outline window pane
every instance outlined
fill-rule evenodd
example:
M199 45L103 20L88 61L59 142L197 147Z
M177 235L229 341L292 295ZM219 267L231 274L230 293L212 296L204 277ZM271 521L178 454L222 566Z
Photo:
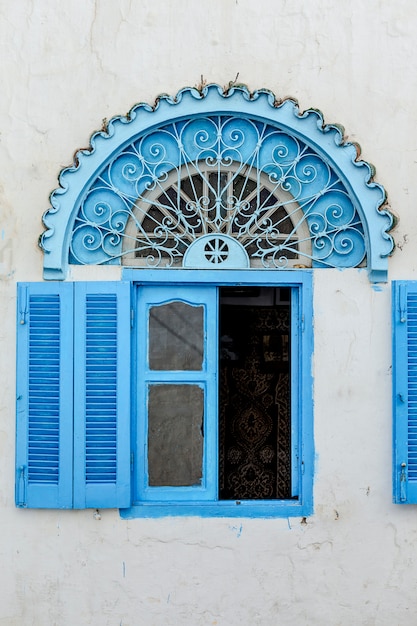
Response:
M149 386L148 411L148 469L150 486L189 486L201 484L202 474L203 447L204 399L203 389L196 385L178 384L165 384Z
M153 370L201 370L203 361L204 314L203 306L192 306L179 301L151 307L149 321L149 367Z

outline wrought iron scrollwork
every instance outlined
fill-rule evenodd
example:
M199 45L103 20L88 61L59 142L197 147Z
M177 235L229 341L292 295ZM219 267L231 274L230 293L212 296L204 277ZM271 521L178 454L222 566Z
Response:
M185 252L200 237L208 234L219 235L206 243L205 258L218 266L229 257L228 245L222 234L235 239L245 250L251 266L282 268L295 265L341 267L361 265L366 253L363 225L342 182L329 165L300 140L267 123L241 117L212 116L172 123L133 142L114 158L100 174L81 203L74 225L70 247L72 262L83 264L109 262L122 256L128 265L160 267L180 265Z
M77 152L77 164L60 172L60 187L51 194L52 206L43 217L47 228L41 239L44 256L45 278L64 278L67 261L74 264L123 264L140 267L259 267L277 269L293 267L356 267L367 264L372 280L386 280L387 256L393 251L393 241L389 234L393 216L381 206L385 199L384 189L372 180L373 171L370 165L357 159L357 147L345 142L338 126L325 126L321 114L313 110L301 114L295 102L288 99L278 104L272 93L265 90L251 93L244 87L233 88L224 93L218 85L209 85L202 90L184 89L174 98L162 95L153 109L144 103L133 107L128 117L111 119L107 129L92 136L90 150ZM214 246L213 255L208 254L211 239L199 241L210 236Z

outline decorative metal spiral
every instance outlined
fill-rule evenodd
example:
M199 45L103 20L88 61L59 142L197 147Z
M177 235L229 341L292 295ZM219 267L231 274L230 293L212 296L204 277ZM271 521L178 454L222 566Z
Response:
M126 146L99 174L81 203L74 224L70 247L70 261L77 264L110 263L120 258L127 265L159 267L180 266L185 252L199 237L212 234L214 238L205 244L203 256L215 265L225 260L229 253L227 244L215 235L229 236L237 240L246 250L251 266L280 269L295 265L331 267L358 266L364 261L366 250L362 223L342 181L323 158L296 137L273 125L244 117L215 115L174 122L150 132Z

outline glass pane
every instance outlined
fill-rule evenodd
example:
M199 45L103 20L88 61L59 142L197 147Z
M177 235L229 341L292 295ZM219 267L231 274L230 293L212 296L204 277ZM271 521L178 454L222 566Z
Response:
M203 306L192 306L179 301L151 307L149 321L149 367L153 370L201 370L203 362L204 316Z
M187 486L200 485L202 477L203 446L204 394L203 389L196 385L178 384L165 384L163 385L151 385L149 389L148 408L148 469L150 486Z
M233 190L235 197L239 199L239 200L247 198L252 192L256 189L257 185L256 181L241 175L237 175L234 179L233 184Z

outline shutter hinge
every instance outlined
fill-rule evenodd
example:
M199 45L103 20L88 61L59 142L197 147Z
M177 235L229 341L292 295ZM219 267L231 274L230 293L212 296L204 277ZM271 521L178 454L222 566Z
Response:
M306 315L302 314L301 319L301 329L303 333L305 330L305 316Z
M26 498L26 494L27 478L26 467L21 465L18 469L17 484L16 505L19 507L27 507Z
M301 474L304 475L305 473L305 464L303 460L301 463Z
M134 326L134 310L132 307L130 314L130 318L131 328L135 327Z
M402 463L401 463L400 484L400 500L404 503L407 499L407 484L406 467L406 463L404 462Z
M135 453L131 452L130 457L130 466L131 472L133 472L134 466L134 454Z
M407 290L406 285L400 285L399 288L399 314L400 322L404 324L407 320Z
M26 318L28 311L28 290L27 286L23 287L24 286L19 286L18 295L19 319L20 326L26 324Z

